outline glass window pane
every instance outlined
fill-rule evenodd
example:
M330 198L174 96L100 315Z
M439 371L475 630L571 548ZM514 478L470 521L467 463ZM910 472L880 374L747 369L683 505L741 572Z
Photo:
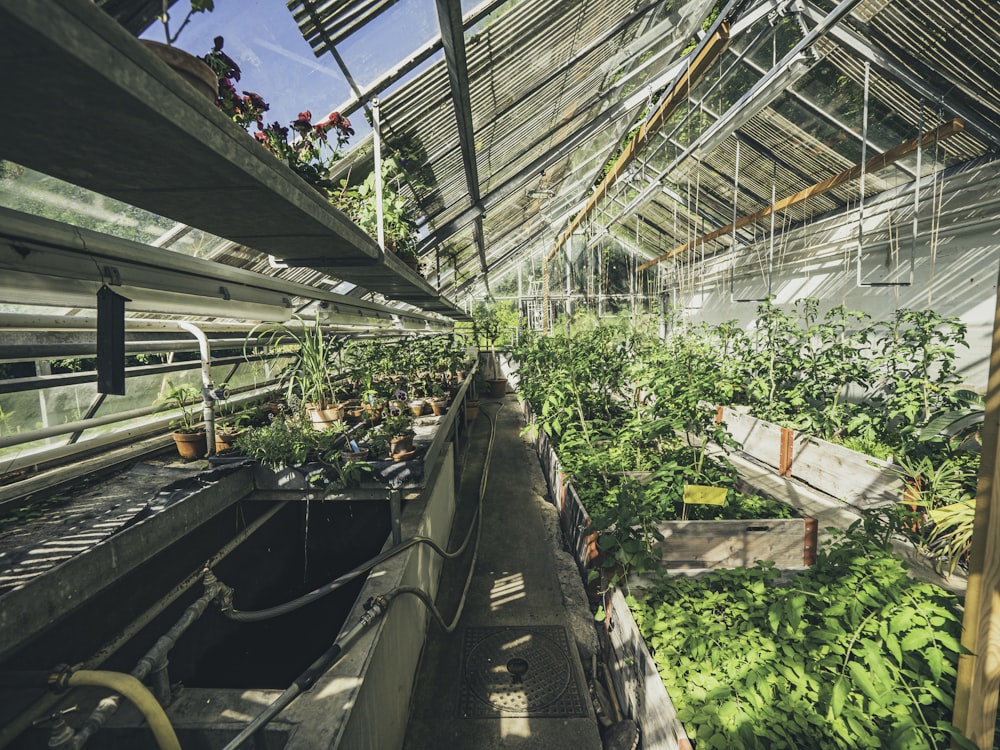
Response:
M10 162L0 162L0 206L129 240L150 243L176 225L173 221Z
M434 0L400 0L368 23L358 31L339 44L337 48L352 75L363 89L372 84L401 61L407 59L418 49L440 34Z

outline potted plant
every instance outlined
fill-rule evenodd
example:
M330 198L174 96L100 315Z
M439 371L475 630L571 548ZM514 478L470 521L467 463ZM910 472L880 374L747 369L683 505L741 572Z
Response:
M411 415L404 412L390 413L383 419L382 430L389 442L389 452L395 460L401 460L401 456L409 457L414 451L413 442L414 434L412 427L413 419Z
M253 419L253 415L248 412L242 412L216 423L215 434L215 450L218 454L235 449L236 441L244 432Z
M316 430L323 431L344 417L344 409L334 401L335 386L329 370L329 362L338 349L324 333L317 319L311 324L299 317L294 315L292 324L270 324L255 326L248 336L248 343L244 347L244 354L250 341L259 341L266 344L271 351L285 351L293 358L282 374L287 399L301 398L307 415Z
M157 17L164 29L164 43L143 39L139 42L144 46L208 99L215 100L218 92L218 78L211 67L205 60L173 46L180 34L195 14L214 10L214 0L190 0L187 12L175 31L171 32L171 19L168 0L163 0L161 14Z
M440 416L447 412L449 398L445 393L441 382L435 382L431 387L431 394L430 404L434 414Z
M412 416L417 417L422 416L426 407L426 400L423 398L414 398L407 401L407 406L409 409Z
M480 385L481 377L480 373L476 371L466 393L465 402L466 418L469 422L473 421L478 417L480 405L478 386Z
M419 272L419 259L417 251L417 231L412 209L401 191L404 175L396 157L389 157L382 161L382 217L384 249L395 254L415 272ZM339 191L333 200L334 204L350 217L360 227L373 238L377 238L378 224L378 209L375 198L375 174L374 170L359 184L353 185L346 179L341 181Z
M168 380L167 384L168 390L160 397L160 410L176 409L180 412L178 417L170 421L169 425L174 429L172 436L180 456L185 459L195 459L204 457L208 451L206 432L200 421L198 412L201 404L201 392L192 385L175 385Z
M489 387L489 394L491 398L502 398L506 395L507 378L503 376L495 346L500 334L500 321L496 309L480 303L473 311L473 328L477 341L481 347L484 342L487 348L485 359L481 354L480 358L484 376Z

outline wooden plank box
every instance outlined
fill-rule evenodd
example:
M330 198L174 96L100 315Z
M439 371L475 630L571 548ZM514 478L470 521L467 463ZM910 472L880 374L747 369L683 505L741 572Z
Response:
M796 433L794 441L792 476L837 498L856 508L865 509L898 502L902 496L903 483L899 475L892 470L890 461L881 461L870 456L818 438Z
M788 519L685 521L669 521L658 524L657 529L664 538L654 545L668 570L706 570L752 566L758 561L773 561L779 569L800 569L815 562L817 525L815 519L807 518Z

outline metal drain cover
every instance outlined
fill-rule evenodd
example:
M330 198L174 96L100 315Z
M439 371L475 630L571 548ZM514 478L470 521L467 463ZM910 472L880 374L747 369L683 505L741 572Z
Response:
M467 628L464 632L462 678L459 715L465 717L515 716L522 717L587 716L569 657L569 649L565 629L558 626L535 627Z

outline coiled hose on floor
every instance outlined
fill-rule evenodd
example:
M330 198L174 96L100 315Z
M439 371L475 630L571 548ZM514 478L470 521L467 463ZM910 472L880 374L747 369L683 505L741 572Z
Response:
M457 626L463 612L478 556L482 527L482 511L496 433L496 419L503 406L502 402L492 417L484 412L490 424L490 432L483 472L478 491L477 506L472 523L459 550L451 553L441 552L443 556L453 558L463 553L475 530L475 545L458 606L451 622L447 624L428 593L416 587L400 587L383 596L372 599L366 605L367 611L356 624L343 634L322 654L271 704L226 745L223 750L235 750L282 711L303 692L311 688L318 678L341 658L345 648L366 627L387 611L392 602L401 594L415 595L426 605L431 615L445 632L452 633ZM330 592L335 581L300 598L276 607L249 614L263 620L262 613L280 610L280 614L296 609L322 596L321 591ZM418 543L416 536L406 543L398 545L377 558L387 559ZM370 561L363 566L362 572L376 565ZM361 573L350 572L347 576L355 577ZM428 540L438 551L439 546Z

